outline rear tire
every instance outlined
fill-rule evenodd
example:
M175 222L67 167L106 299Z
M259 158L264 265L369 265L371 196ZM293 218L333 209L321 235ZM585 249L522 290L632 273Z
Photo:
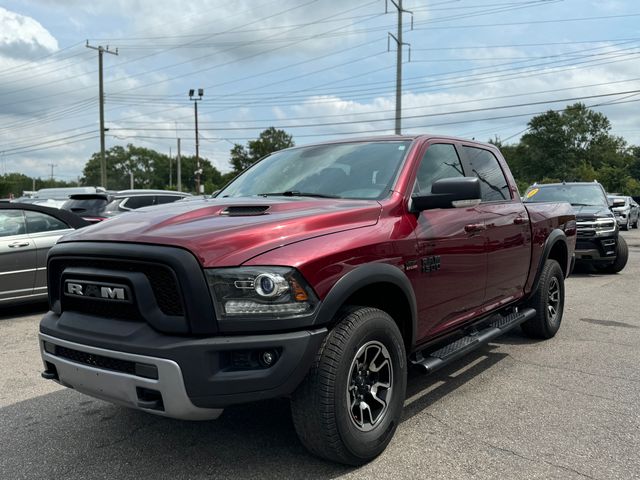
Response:
M293 395L291 405L294 426L301 441L310 452L322 458L350 465L362 465L377 457L386 447L393 437L401 415L405 397L407 373L406 353L402 336L396 324L388 314L375 308L352 307L338 316L338 323L327 335L306 378Z
M623 270L627 263L628 259L628 246L625 240L622 236L619 236L616 247L616 258L612 264L603 269L604 272L613 274L618 273Z
M562 320L564 305L564 274L558 262L549 258L545 263L538 284L536 292L526 305L536 310L536 315L522 324L521 327L524 333L531 338L548 339L554 337L560 326Z

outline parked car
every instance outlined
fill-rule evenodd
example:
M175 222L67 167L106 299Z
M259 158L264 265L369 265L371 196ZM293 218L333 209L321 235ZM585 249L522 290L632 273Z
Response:
M608 200L617 221L619 227L624 230L628 230L631 228L638 228L638 224L640 213L640 209L635 201L630 196L623 196L609 195Z
M62 205L62 209L71 211L81 216L91 223L96 223L105 219L121 213L144 207L149 206L171 203L175 201L191 197L190 193L185 193L173 191L137 189L139 190L126 190L113 193L100 193L78 194L73 195Z
M604 189L598 182L565 182L550 184L535 184L529 187L525 194L525 204L554 201L566 201L571 203L576 212L578 235L576 249L576 261L593 265L596 269L610 273L618 273L625 267L628 259L628 247L623 237L619 235L618 223L612 211Z
M564 280L571 268L576 237L575 215L569 203L523 204L508 166L496 146L448 137L424 136L393 136L298 147L274 153L248 168L213 198L139 210L72 234L50 251L49 262L51 311L41 320L39 337L45 369L42 376L95 397L168 417L196 420L216 418L225 406L290 395L295 428L304 445L321 457L356 465L370 461L385 449L400 422L409 365L429 374L520 324L527 335L547 340L560 329L564 305Z
M24 196L14 200L15 203L32 204L46 206L54 208L61 208L64 203L68 200L71 195L78 194L93 194L106 191L101 187L66 187L64 188L46 188L38 190L30 196Z
M45 299L47 294L46 257L50 247L62 236L86 225L84 220L69 212L30 204L2 203L0 207L0 305Z

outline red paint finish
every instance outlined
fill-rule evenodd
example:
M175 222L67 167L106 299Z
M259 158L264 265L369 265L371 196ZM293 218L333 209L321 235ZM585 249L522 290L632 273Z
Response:
M465 145L491 150L498 159L508 180L511 200L481 204L472 208L430 210L418 213L410 212L410 202L418 165L426 149L434 141L461 144L461 139L422 136L404 137L413 141L390 196L382 201L366 200L312 199L304 197L226 198L170 204L154 209L134 211L77 231L60 241L130 242L179 246L192 252L205 268L245 265L276 265L297 267L322 301L344 274L362 265L373 262L387 263L403 271L413 287L418 307L417 343L423 343L449 331L485 313L518 300L531 290L545 241L553 229L562 229L567 236L570 249L569 262L575 245L575 218L568 204L530 204L526 209L520 200L516 185L499 151L493 146L464 141ZM226 214L228 207L267 206L266 214L254 216L233 216ZM440 269L433 271L422 271L423 260L439 257Z

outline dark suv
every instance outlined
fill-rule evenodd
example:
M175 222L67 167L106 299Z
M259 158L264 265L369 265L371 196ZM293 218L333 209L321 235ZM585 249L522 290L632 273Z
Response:
M628 257L628 247L623 237L619 235L618 224L610 205L604 188L597 182L573 182L575 183L535 184L529 187L524 197L524 203L553 202L569 202L574 208L576 215L578 237L575 251L576 261L592 264L596 269L610 273L618 273L625 267Z
M82 217L89 222L96 223L105 219L121 213L144 207L170 203L191 196L190 194L175 191L153 190L137 189L139 190L126 190L113 193L104 193L82 194L71 195L68 201L63 204L62 209L71 211Z

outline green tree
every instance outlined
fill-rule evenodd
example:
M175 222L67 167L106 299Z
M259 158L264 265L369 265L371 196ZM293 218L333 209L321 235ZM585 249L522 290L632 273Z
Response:
M610 191L629 193L635 186L634 180L640 180L640 159L636 160L624 139L611 134L611 123L605 115L587 108L584 104L577 103L568 107L562 112L550 111L532 118L528 124L529 130L516 145L501 146L503 153L519 185L528 184L546 179L558 179L570 181L591 181L597 179Z
M34 187L35 182L35 189L61 187L70 187L77 186L77 182L69 182L60 180L35 178L29 177L21 173L8 173L0 176L0 197L4 198L8 198L12 196L15 198L20 197L24 191L31 191Z
M270 127L259 134L258 139L249 141L246 147L239 144L235 144L230 153L230 162L233 168L233 173L238 174L263 157L273 152L294 146L293 138L283 130L276 129L275 127Z
M176 174L177 170L175 160L164 154L148 148L140 147L130 144L125 147L115 146L105 152L107 171L108 188L114 190L121 190L130 188L133 173L133 188L169 189L169 174L170 162L172 173L172 187L176 189L177 181ZM200 158L200 165L203 171L201 180L205 186L205 190L208 194L222 185L222 174L205 158ZM182 156L181 161L181 175L183 191L195 192L195 179L196 163L195 156ZM99 185L100 179L100 154L95 152L85 165L82 182L86 185Z

